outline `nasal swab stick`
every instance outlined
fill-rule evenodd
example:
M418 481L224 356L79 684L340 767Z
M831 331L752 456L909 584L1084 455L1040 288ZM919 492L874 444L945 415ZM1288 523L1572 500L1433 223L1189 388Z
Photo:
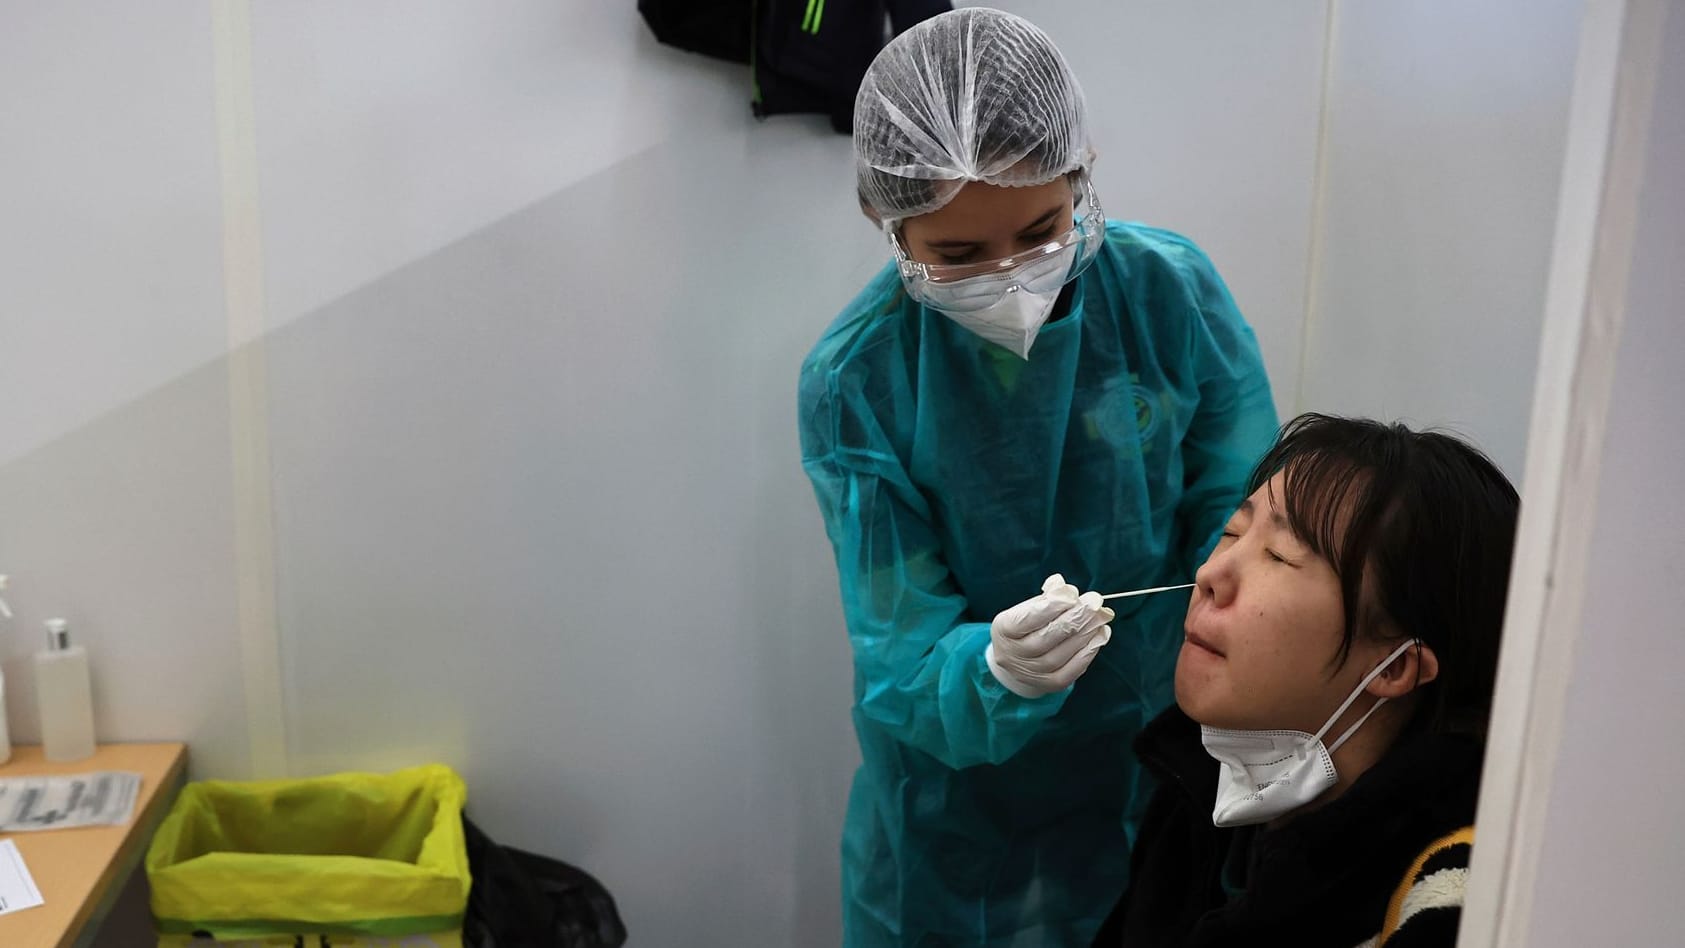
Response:
M1108 600L1141 596L1160 592L1180 590L1195 587L1194 583L1165 586L1115 593L1103 596L1101 600Z

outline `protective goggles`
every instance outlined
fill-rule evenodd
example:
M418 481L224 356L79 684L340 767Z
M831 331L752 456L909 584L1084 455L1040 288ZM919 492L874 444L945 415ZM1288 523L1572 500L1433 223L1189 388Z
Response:
M1074 174L1072 186L1078 200L1071 229L1025 252L994 260L960 264L928 264L913 260L901 242L898 228L887 229L887 236L904 285L912 299L947 310L974 311L989 308L1015 289L1035 293L1053 293L1077 277L1093 262L1104 240L1105 220L1098 196L1086 171Z

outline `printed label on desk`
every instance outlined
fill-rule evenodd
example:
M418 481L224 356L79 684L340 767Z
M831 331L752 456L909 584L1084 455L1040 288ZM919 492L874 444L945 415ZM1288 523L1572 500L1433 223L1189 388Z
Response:
M44 901L30 874L14 841L8 839L0 842L0 916L42 905Z
M0 832L46 830L98 825L124 825L131 820L142 781L141 774L124 772L100 772L87 774L41 777L21 777L0 779Z

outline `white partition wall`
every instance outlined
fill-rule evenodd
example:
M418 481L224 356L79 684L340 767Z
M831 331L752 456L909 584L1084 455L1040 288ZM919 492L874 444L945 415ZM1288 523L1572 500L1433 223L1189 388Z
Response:
M1444 425L1476 439L1512 477L1520 477L1582 3L1578 0L1376 3L1335 1L1317 232L1298 408Z
M1674 592L1685 579L1685 508L1676 499L1684 455L1676 407L1684 393L1679 370L1685 347L1679 308L1685 285L1685 8L1672 0L1629 0L1589 8L1580 51L1532 434L1503 654L1483 784L1468 907L1459 943L1466 946L1660 945L1676 940L1670 889L1685 868L1679 845L1685 830L1675 791L1685 769L1676 747L1685 707L1669 677L1684 659Z
M1588 548L1578 638L1567 688L1546 820L1534 828L1542 840L1526 944L1551 948L1600 941L1607 944L1663 944L1676 935L1670 905L1672 882L1685 876L1685 820L1674 789L1685 782L1685 756L1676 752L1685 704L1669 673L1685 664L1685 644L1674 594L1685 582L1685 505L1678 498L1685 462L1685 432L1676 409L1685 402L1685 322L1680 316L1685 295L1685 4L1664 2L1627 4L1658 29L1659 37L1634 37L1652 48L1639 56L1655 66L1640 178L1631 192L1637 199L1623 317L1607 409L1593 530Z

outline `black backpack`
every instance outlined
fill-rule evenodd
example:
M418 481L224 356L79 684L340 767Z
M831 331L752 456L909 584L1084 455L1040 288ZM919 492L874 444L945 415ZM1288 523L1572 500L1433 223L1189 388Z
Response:
M756 0L639 0L638 9L657 39L662 43L715 58L749 64L753 17L757 4Z
M950 0L639 0L639 9L659 41L675 47L752 66L752 110L758 117L790 113L818 113L830 116L833 127L843 134L851 133L854 101L863 75L888 38L929 17L952 9Z

